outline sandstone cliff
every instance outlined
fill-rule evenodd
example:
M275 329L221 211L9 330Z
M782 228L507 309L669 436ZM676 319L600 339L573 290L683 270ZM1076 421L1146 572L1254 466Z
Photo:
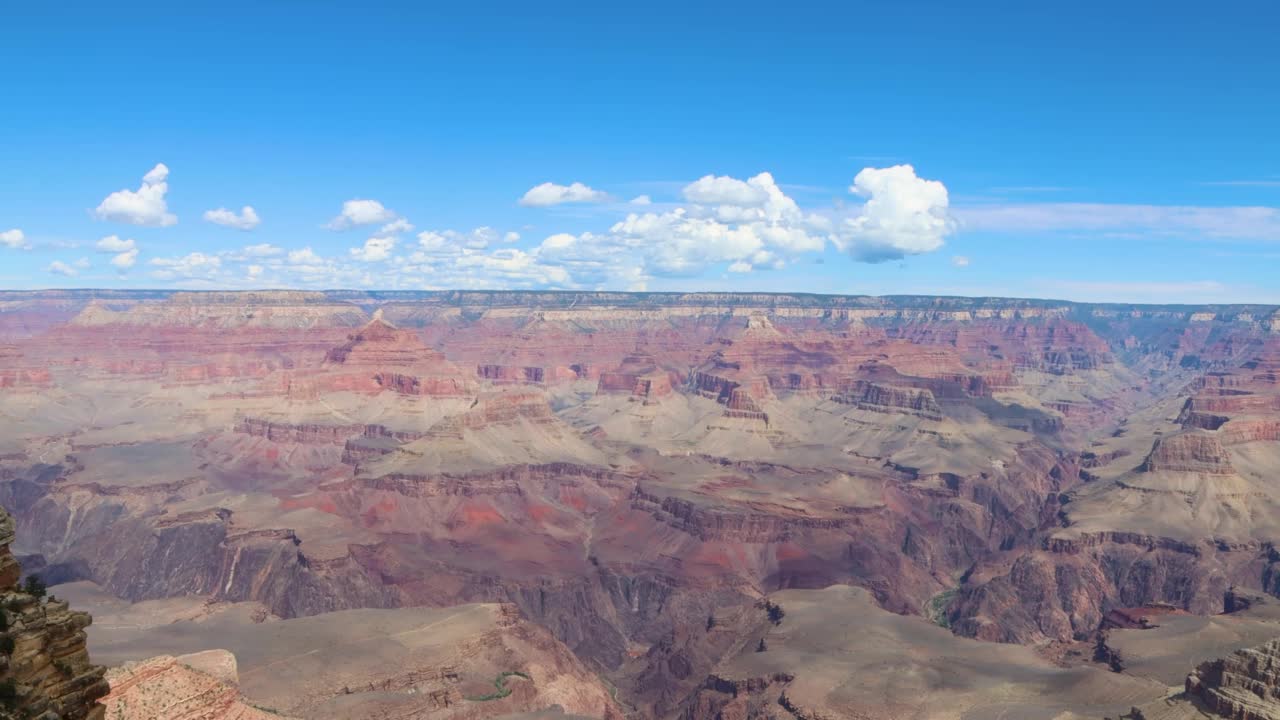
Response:
M18 585L20 568L9 549L14 539L14 522L7 512L0 510L0 597L2 601L0 629L0 718L39 718L43 720L103 720L105 710L95 702L108 691L103 668L89 663L85 630L92 620L87 614L70 610L67 603L44 595L44 589Z
M283 715L254 706L239 694L235 656L226 651L215 650L180 656L159 656L113 668L106 674L112 690L102 701L108 720L290 720Z
M1221 716L1235 720L1275 720L1280 717L1280 640L1273 640L1258 647L1240 650L1225 658L1203 663L1186 678L1186 692L1199 698L1206 707Z

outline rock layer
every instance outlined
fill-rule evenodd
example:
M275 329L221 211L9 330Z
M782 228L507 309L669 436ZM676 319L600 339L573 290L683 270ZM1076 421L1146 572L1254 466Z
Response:
M22 591L17 583L20 569L10 550L14 537L14 523L8 513L0 509L0 594L3 598L3 629L0 636L4 641L4 650L0 651L0 684L6 688L5 697L0 699L0 715L18 718L37 717L47 720L104 720L104 708L95 702L108 692L103 668L92 664L87 653L85 628L92 622L88 614L70 610L67 602Z

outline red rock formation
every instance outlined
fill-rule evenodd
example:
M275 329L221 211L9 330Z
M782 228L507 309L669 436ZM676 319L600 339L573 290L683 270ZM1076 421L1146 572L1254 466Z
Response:
M863 380L857 380L842 385L831 399L837 402L858 406L860 408L880 412L911 414L933 420L942 420L942 412L930 390L887 386Z
M1188 472L1221 475L1233 474L1235 470L1222 444L1216 436L1198 432L1183 432L1173 435L1164 437L1157 440L1151 452L1139 469L1143 472Z
M459 371L440 354L426 347L415 333L392 326L379 315L350 337L346 343L330 350L326 355L322 374L304 378L303 382L325 390L347 390L361 392L376 392L386 389L402 394L441 397L457 397L469 394L468 384Z
M642 402L646 402L671 395L674 391L670 373L658 367L656 359L651 355L638 351L627 356L616 370L600 373L597 390L598 394L625 393Z
M254 707L240 696L237 686L235 657L225 651L211 651L185 656L160 656L114 668L106 675L112 690L101 701L110 720L236 720L290 720L286 716ZM226 671L208 666L219 660L230 667Z

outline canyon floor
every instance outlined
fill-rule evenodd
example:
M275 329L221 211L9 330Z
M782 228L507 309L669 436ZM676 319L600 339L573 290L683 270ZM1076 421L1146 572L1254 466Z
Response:
M95 618L85 631L92 662L109 667L108 717L345 718L878 718L1278 717L1280 587L1280 308L1261 306L1122 306L1011 299L740 294L0 291L0 501L17 523L11 551L60 598Z

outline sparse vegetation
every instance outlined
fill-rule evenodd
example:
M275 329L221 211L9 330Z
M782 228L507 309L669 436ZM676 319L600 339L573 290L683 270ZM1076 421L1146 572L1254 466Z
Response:
M756 652L764 652L768 650L765 638L761 637L755 651Z
M932 622L944 628L950 629L950 622L947 612L947 608L956 594L956 589L949 589L938 594L932 597L927 604L925 610L926 617Z
M715 628L716 624L715 618L713 614L708 616L706 623L706 631L710 632L711 630Z
M512 691L507 685L507 678L514 676L519 677L532 682L532 678L526 673L519 671L505 671L496 676L494 683L496 691L482 696L469 696L464 699L469 701L480 702L495 700L504 698L510 695Z
M14 652L15 644L14 638L8 635L0 636L0 654L10 655Z
M38 599L44 598L47 593L47 587L40 577L35 575L27 575L23 588L24 592Z
M765 607L769 620L775 625L780 625L785 616L785 612L781 606L771 601L766 601Z

